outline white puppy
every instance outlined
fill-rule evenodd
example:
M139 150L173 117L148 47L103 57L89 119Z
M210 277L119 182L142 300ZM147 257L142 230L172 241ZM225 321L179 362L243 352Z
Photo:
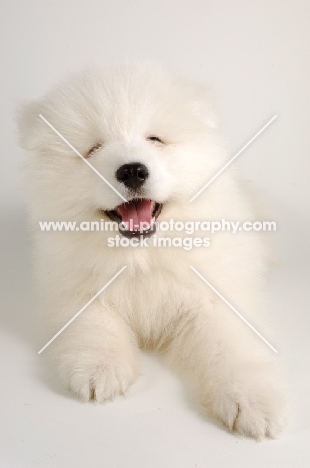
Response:
M214 236L202 231L189 234L172 230L155 232L153 221L174 221L232 220L241 222L255 220L254 211L236 176L235 169L231 166L191 203L189 201L227 161L229 156L222 139L216 131L216 122L208 94L202 86L181 80L155 66L147 64L141 66L122 66L105 70L95 68L72 77L38 102L25 106L19 118L22 146L33 153L26 160L25 192L36 242L36 276L40 293L40 313L43 317L44 333L42 345L64 326L124 265L128 267L47 348L65 385L85 401L92 398L101 403L126 391L140 374L139 350L147 347L160 351L170 364L188 377L208 414L243 434L257 438L277 435L285 425L286 403L271 351L190 268L191 265L263 334L270 338L270 331L261 318L265 308L262 293L266 256L262 240L256 232L218 233ZM78 223L103 220L124 221L127 230L117 233L99 231L43 232L39 230L39 221L74 221ZM129 226L130 221L134 223L146 222L152 226L141 234L150 241L148 246L109 247L107 239L119 235L120 240L136 236L138 227ZM153 242L160 238L210 237L210 243L188 249L181 247L156 247ZM126 200L128 204L106 183L40 118L41 113Z

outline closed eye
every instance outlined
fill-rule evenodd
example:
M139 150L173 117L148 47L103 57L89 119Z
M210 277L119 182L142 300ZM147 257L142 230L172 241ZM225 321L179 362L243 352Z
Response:
M90 148L91 149L87 151L89 152L87 152L85 157L87 158L89 157L99 149L102 147L103 143L96 143L95 145Z
M152 135L150 136L149 137L148 135L147 140L157 143L165 144L164 143L159 137Z

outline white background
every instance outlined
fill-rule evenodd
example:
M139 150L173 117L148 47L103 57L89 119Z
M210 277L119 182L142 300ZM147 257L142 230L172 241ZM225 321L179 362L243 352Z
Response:
M233 467L237 466L297 468L310 466L309 343L309 211L309 81L309 33L310 5L308 1L175 0L83 1L12 0L0 3L1 59L1 235L1 269L3 289L0 320L1 402L0 468L34 467L180 468L196 467ZM24 154L17 144L14 114L18 102L40 96L68 72L94 62L109 63L130 58L157 59L178 73L197 80L211 82L216 90L222 132L230 139L232 156L276 113L279 117L239 158L238 164L243 174L265 190L278 220L279 265L274 268L269 279L270 296L275 312L278 357L285 364L292 395L292 412L289 427L280 439L259 444L228 433L217 425L204 419L186 393L181 382L151 356L145 356L144 375L127 396L102 407L81 404L61 388L41 356L37 356L31 315L34 301L31 277L30 243L25 227L26 211L18 190L19 178L17 167Z

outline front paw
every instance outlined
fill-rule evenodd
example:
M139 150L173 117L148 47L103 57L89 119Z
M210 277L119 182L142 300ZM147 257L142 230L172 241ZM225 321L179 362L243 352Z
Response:
M136 363L134 357L129 358L128 356L113 353L108 355L106 352L94 351L85 351L82 353L73 352L62 356L58 361L58 368L62 379L67 387L76 395L81 399L86 402L92 399L100 403L113 399L118 395L124 394L128 388L137 378L140 374Z
M287 419L288 406L286 397L284 392L274 375L271 369L261 366L246 366L231 374L229 379L225 378L217 379L208 395L204 399L203 403L208 409L210 415L220 421L232 431L234 430L245 436L252 437L258 440L268 437L274 438L284 429Z

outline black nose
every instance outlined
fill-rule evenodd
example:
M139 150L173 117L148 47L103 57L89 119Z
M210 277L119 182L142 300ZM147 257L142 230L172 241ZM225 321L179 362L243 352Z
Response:
M119 167L116 173L116 179L127 187L134 189L136 189L142 186L149 175L147 168L144 164L138 163L131 163L129 164L125 164Z

